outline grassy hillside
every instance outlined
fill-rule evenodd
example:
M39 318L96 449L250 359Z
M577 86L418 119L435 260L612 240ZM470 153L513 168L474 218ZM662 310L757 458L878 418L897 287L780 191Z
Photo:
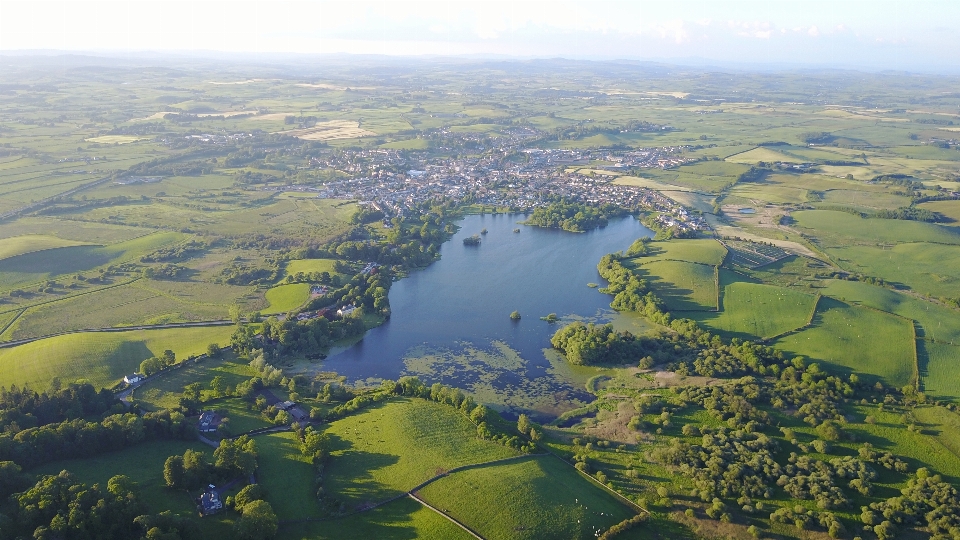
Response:
M278 534L279 537L295 540L337 540L345 538L373 538L385 540L406 540L414 538L428 540L472 540L472 536L446 518L427 508L408 496L370 511L338 519L319 522L284 525Z
M427 486L419 494L428 502L469 526L486 539L580 538L595 538L597 533L631 516L634 512L611 495L581 476L574 468L552 456L544 456L456 472Z
M858 373L877 375L890 384L899 387L909 384L914 376L914 342L910 321L896 316L822 297L811 327L777 340L774 345L792 354L806 356L814 360L823 361L848 368Z
M147 330L139 330L109 333L82 333L53 337L6 349L0 349L0 386L29 384L36 389L46 389L53 377L59 377L64 383L84 378L96 386L109 387L119 381L124 375L136 371L141 361L171 348L180 358L205 352L208 344L215 342L222 344L228 343L233 328L229 326Z
M716 309L717 305L717 292L714 267L703 264L692 263L680 261L664 260L645 263L639 268L638 273L649 281L656 294L663 299L669 311L698 311Z
M274 286L264 294L269 305L264 311L267 313L285 313L300 307L310 298L310 284L306 283L297 283Z
M816 300L815 295L788 288L742 281L729 271L721 271L721 282L722 290L721 299L722 311L693 314L690 316L708 328L730 337L735 336L748 339L769 338L801 327L807 323L813 311Z
M325 474L325 488L351 508L383 500L410 489L444 470L463 465L483 462L516 455L514 451L497 444L477 439L475 426L454 409L428 401L417 399L405 399L388 402L330 424L326 431L333 439L332 461Z

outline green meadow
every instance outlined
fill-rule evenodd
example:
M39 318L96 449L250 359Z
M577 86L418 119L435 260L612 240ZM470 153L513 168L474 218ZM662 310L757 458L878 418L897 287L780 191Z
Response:
M648 280L655 293L663 299L668 309L672 311L692 311L717 309L717 290L715 278L715 267L703 264L669 260L662 260L642 264L637 271L644 278Z
M569 464L549 455L459 471L430 484L419 491L419 495L429 503L475 530L483 537L492 539L527 538L565 538L580 539L595 538L598 532L634 515L634 511L584 477Z
M820 300L811 326L789 335L779 338L774 345L793 355L803 355L814 361L822 361L860 373L876 375L895 387L901 387L910 383L915 377L915 348L911 321L892 315L870 309L849 304L825 297Z
M478 439L475 426L464 416L452 408L420 399L399 399L369 408L357 414L331 423L325 431L332 439L332 461L325 473L325 488L346 504L349 509L381 501L406 491L441 472L459 466L484 462L517 455L514 451L495 443Z
M82 379L100 387L111 387L125 375L135 372L144 359L159 355L166 349L174 350L179 358L206 352L209 343L228 344L233 328L229 326L215 327L181 328L111 332L91 332L71 334L43 339L22 345L0 349L0 386L28 384L38 390L47 388L51 380L56 377L65 383Z
M297 309L307 301L310 297L310 291L311 287L309 283L296 283L280 285L270 288L265 295L268 305L266 309L267 313L285 313Z
M728 337L736 336L743 339L770 338L802 327L809 322L817 301L815 295L795 289L744 281L730 271L722 270L720 276L721 288L721 311L692 314L691 317L710 329Z

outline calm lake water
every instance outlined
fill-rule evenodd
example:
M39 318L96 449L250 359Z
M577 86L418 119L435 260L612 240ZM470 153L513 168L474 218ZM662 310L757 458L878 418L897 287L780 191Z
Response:
M332 353L320 368L360 380L416 375L426 382L442 382L469 390L480 401L510 413L531 412L542 419L591 399L570 367L550 351L550 338L559 326L539 319L553 312L565 320L578 318L603 321L614 316L609 307L610 297L586 285L592 283L604 284L595 267L602 255L625 249L637 238L654 234L632 217L612 221L607 227L582 234L520 225L524 215L472 215L460 221L460 231L441 248L441 260L393 284L389 294L392 316L387 323L368 332L358 344ZM461 240L487 228L480 246L464 246ZM508 316L515 309L523 315L521 321L513 321Z

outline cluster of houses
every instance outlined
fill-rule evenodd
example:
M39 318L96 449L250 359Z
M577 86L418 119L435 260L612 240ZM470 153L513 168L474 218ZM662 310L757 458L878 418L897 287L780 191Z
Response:
M334 311L334 309L329 307L314 311L308 311L302 312L296 315L296 321L304 321L323 317L329 320L334 320L339 317L339 318L348 317L354 314L358 308L352 303L343 306Z

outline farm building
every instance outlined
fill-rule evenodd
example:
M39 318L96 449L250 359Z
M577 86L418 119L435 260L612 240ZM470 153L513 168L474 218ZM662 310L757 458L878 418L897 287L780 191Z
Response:
M136 373L132 373L134 374L124 376L123 382L127 384L135 384L140 382L144 380L146 376Z

